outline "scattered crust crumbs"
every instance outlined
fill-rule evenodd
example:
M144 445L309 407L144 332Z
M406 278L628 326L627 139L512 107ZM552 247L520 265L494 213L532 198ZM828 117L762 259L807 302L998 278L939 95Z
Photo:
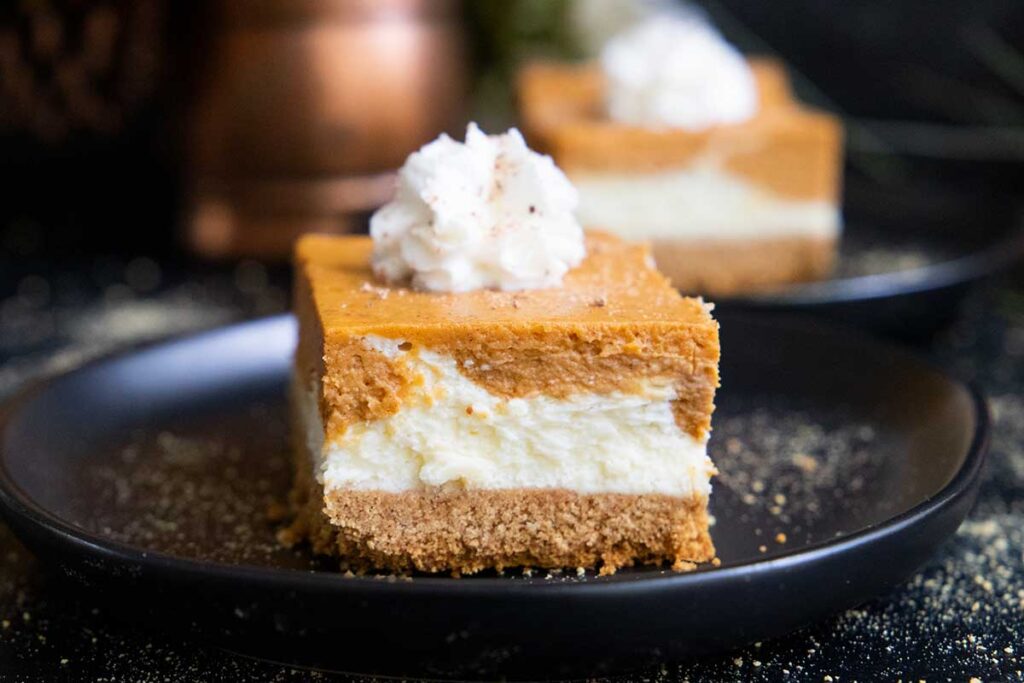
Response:
M818 468L819 463L817 459L809 455L802 453L794 453L791 459L793 464L798 468L807 473L814 473Z
M391 291L389 288L375 286L367 282L363 282L360 288L361 291L374 294L378 299L383 300L387 299Z

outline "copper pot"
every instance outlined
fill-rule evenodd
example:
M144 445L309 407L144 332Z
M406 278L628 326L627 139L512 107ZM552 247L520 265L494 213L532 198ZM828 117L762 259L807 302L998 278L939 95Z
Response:
M208 66L194 107L190 132L192 208L188 226L190 242L199 252L214 256L237 254L272 256L286 254L295 236L307 230L344 232L359 228L359 216L385 202L393 190L392 172L412 150L461 122L466 80L463 39L455 0L222 0Z

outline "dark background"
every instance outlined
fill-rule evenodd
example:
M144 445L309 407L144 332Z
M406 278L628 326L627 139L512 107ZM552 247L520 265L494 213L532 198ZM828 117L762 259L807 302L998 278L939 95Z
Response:
M217 18L216 3L96 0L91 2L9 2L0 11L0 167L5 189L0 207L0 273L24 272L25 262L40 263L92 253L181 257L182 194L188 173L185 149L186 113L204 68ZM728 0L705 4L725 34L748 51L781 54L791 67L802 98L841 113L848 119L849 174L873 174L894 182L951 181L1000 201L1020 195L1024 170L1024 6L1015 0L904 2L871 0L849 3L788 0L768 3ZM506 38L502 31L524 13L513 1L486 0L464 13L477 76L509 63L522 51L505 45L519 39L559 44L558 32L529 27ZM88 64L103 21L113 24L114 39L90 71Z

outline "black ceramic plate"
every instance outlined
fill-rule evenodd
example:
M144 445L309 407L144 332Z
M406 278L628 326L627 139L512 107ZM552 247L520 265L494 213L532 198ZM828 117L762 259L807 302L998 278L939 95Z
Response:
M297 550L284 550L275 540L274 509L286 495L289 476L284 395L294 337L293 321L284 316L165 343L97 363L31 389L6 407L0 457L0 506L16 534L48 564L124 617L187 630L195 637L255 656L336 670L428 676L521 676L593 674L659 660L698 656L784 633L866 600L903 580L958 526L971 505L989 430L984 402L975 394L901 351L782 318L722 316L723 380L711 449L721 471L713 492L714 535L722 565L684 574L653 568L627 569L612 577L510 571L501 576L349 577Z
M849 178L844 191L844 230L836 272L831 279L786 287L757 295L717 300L721 310L791 312L828 318L888 336L911 340L925 339L953 319L963 298L975 285L1007 269L1024 255L1024 217L1017 197L964 188L960 178L944 180L927 176L916 167L900 181L881 183ZM889 163L895 164L901 160L891 156Z

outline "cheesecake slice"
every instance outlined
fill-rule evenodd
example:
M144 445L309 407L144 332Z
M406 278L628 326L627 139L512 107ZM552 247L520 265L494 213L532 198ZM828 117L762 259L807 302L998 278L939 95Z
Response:
M579 191L579 218L584 227L610 230L627 239L651 241L658 266L682 291L721 295L762 290L786 283L819 279L828 275L834 263L841 226L839 199L843 133L838 120L832 115L803 106L793 97L784 68L773 60L753 59L748 63L756 91L756 107L749 119L691 129L616 121L606 112L607 77L598 63L570 64L536 63L523 68L517 85L523 130L534 147L551 155Z
M348 567L386 570L466 573L517 566L556 568L599 567L604 574L634 563L665 563L681 570L714 558L707 509L713 467L706 450L718 373L718 326L703 300L681 297L652 266L647 246L626 244L607 234L587 233L585 258L565 274L561 286L517 291L432 292L380 281L371 267L373 244L368 237L307 236L297 244L295 306L300 327L292 394L296 440L296 531L307 537L317 553L340 556Z

